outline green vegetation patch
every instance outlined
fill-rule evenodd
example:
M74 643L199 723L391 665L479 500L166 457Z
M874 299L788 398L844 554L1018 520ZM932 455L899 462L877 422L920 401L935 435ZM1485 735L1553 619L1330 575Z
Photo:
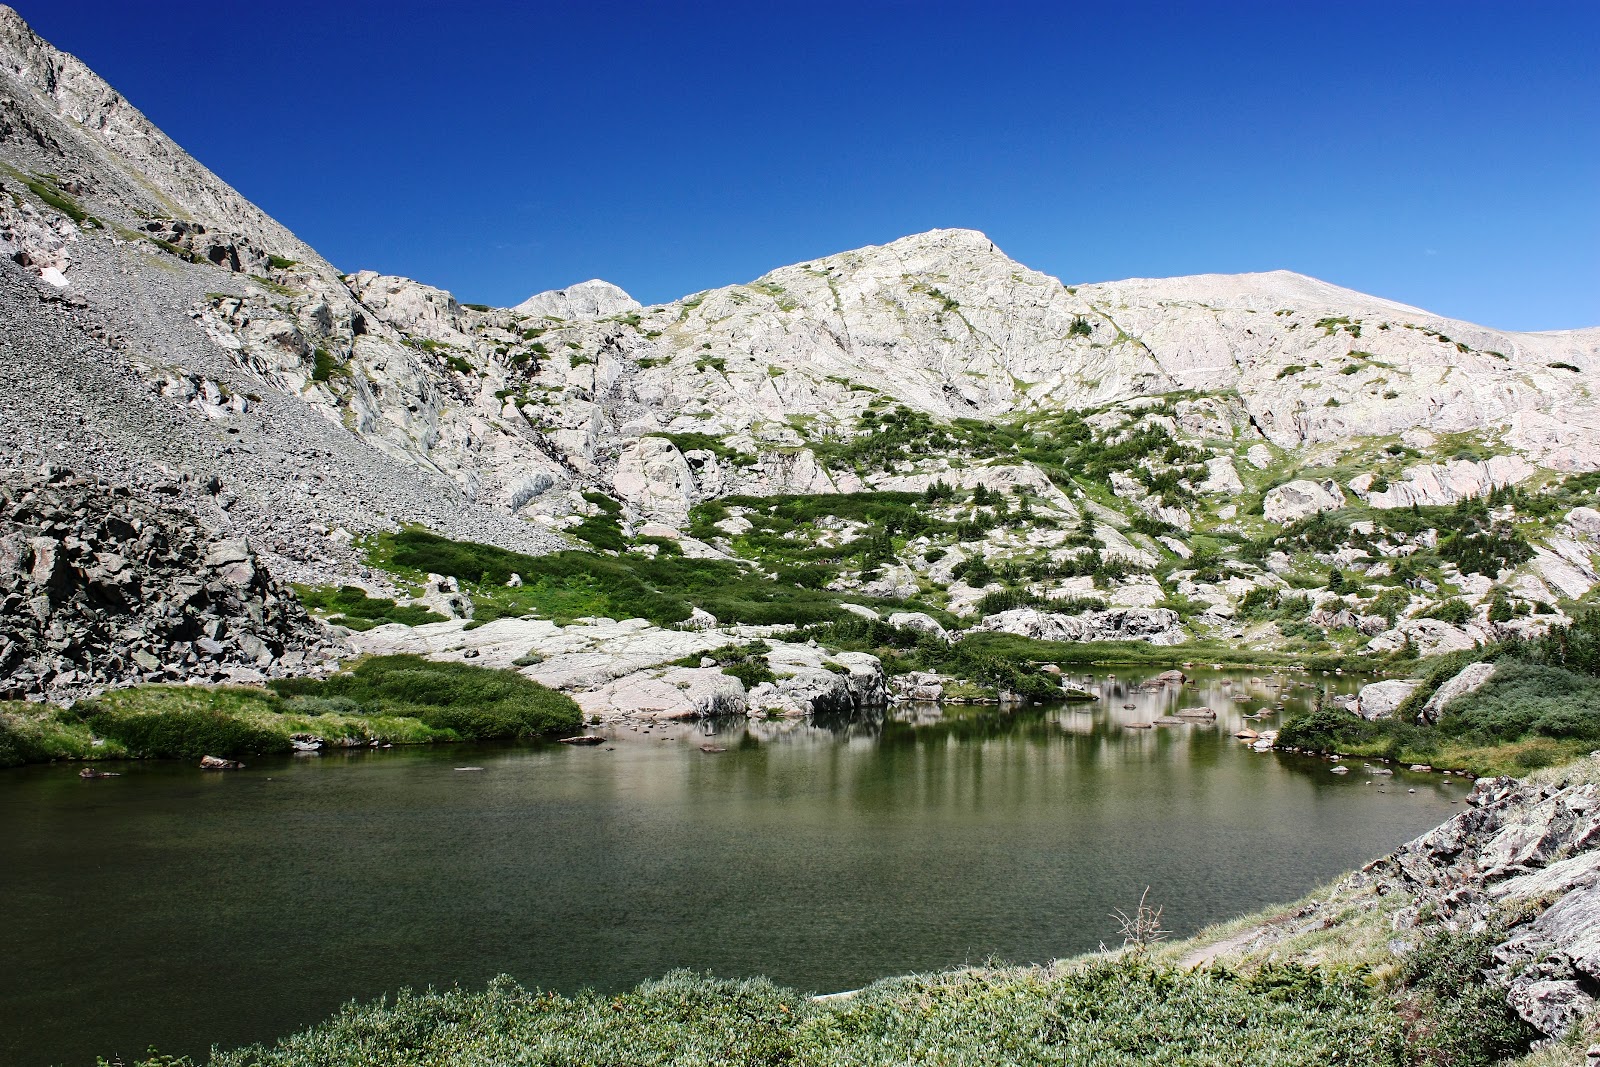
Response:
M99 758L119 758L128 754L120 743L103 741L97 746L93 731L79 717L64 709L35 703L0 701L0 768L57 760L83 760Z
M35 196L48 206L66 215L77 225L82 226L92 218L76 200L59 189L49 176L41 175L23 176L23 183Z
M664 627L685 621L697 606L727 623L806 625L830 621L842 615L840 594L773 581L734 562L686 558L680 554L658 553L654 558L630 552L614 556L575 550L534 557L478 543L454 541L415 527L398 532L379 536L372 555L373 562L415 577L431 572L457 577L476 602L475 620L533 613L559 622L584 617L643 618ZM524 581L518 588L504 586L514 572Z
M411 655L367 659L352 670L325 678L280 679L266 689L238 686L147 685L114 690L80 701L68 710L11 704L0 705L0 766L65 759L244 757L291 751L291 734L315 734L334 744L419 743L471 740L524 740L572 730L581 723L581 713L570 699L513 672L453 663L435 663Z
M573 700L513 671L488 669L459 663L433 662L409 654L366 658L352 670L321 679L301 678L272 681L271 689L281 696L344 700L360 708L381 709L391 715L412 718L435 730L446 731L463 740L527 740L577 728L582 716Z
M654 432L646 436L661 438L669 441L681 452L704 450L712 452L719 460L741 467L753 466L757 461L757 457L729 446L720 438L714 435L697 432Z
M503 975L482 991L404 991L393 999L346 1007L332 1020L276 1043L215 1056L213 1067L353 1067L375 1063L443 1064L773 1064L844 1065L934 1063L956 1067L1082 1064L1123 1067L1159 1062L1170 1067L1290 1067L1312 1063L1393 1065L1403 1064L1401 1024L1358 977L1287 965L1243 975L1221 970L1169 970L1130 954L1054 975L1037 971L972 971L884 981L844 1001L818 1003L762 979L723 980L681 971L622 994L585 993L570 997L528 990Z
M329 622L362 632L381 624L398 623L410 626L446 621L446 617L421 605L398 605L394 599L370 597L365 590L355 586L315 587L296 585L295 590L304 605L309 609L330 616Z
M1318 752L1377 757L1407 763L1423 763L1482 774L1522 774L1575 759L1600 746L1600 612L1593 612L1532 642L1512 642L1444 657L1431 668L1416 692L1387 720L1370 723L1344 710L1319 705L1284 722L1277 741L1283 745ZM1486 685L1449 703L1436 725L1418 724L1416 715L1433 691L1468 664L1483 660L1496 662L1496 673Z

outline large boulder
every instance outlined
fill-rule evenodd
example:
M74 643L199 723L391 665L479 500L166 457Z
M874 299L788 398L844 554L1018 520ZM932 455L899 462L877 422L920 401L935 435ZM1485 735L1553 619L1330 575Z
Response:
M1445 709L1456 698L1475 691L1492 679L1496 672L1496 664L1489 662L1472 663L1441 685L1428 699L1418 716L1419 722L1431 724L1437 722Z
M619 456L613 485L618 496L636 506L646 515L682 522L698 497L695 478L686 459L671 441L658 437L644 437L627 445Z
M713 668L676 668L667 670L639 672L621 677L597 689L572 695L586 715L604 718L633 718L681 720L711 718L744 714L748 707L747 695L741 681Z
M1399 680L1391 679L1368 684L1361 688L1353 710L1363 718L1372 721L1389 719L1420 683L1414 680Z
M1338 484L1331 479L1319 480L1299 479L1276 487L1268 491L1263 498L1263 514L1269 521L1286 523L1300 520L1324 511L1333 510L1345 506L1346 499Z
M940 623L927 614L918 612L898 612L889 615L887 622L895 628L911 630L936 637L941 640L948 641L948 633Z

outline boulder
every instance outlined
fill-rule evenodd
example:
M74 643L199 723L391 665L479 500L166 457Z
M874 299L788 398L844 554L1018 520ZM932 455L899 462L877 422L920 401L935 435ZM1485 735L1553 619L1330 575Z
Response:
M1331 479L1316 480L1300 479L1276 487L1268 491L1263 498L1263 513L1266 519L1273 522L1290 523L1325 511L1337 509L1345 505L1346 499L1338 484Z
M901 629L907 629L934 636L943 641L949 641L949 635L943 626L929 615L918 612L898 612L890 615L887 620L889 625Z
M1391 679L1367 684L1360 689L1353 711L1368 721L1377 721L1391 718L1398 707L1407 699L1420 683L1414 680Z
M1496 672L1496 665L1489 661L1470 664L1444 683L1431 695L1418 715L1419 722L1430 724L1437 723L1441 715L1451 702L1462 695L1476 691L1493 678Z
M1210 494L1235 495L1244 492L1244 486L1236 471L1231 458L1226 456L1218 456L1206 461L1207 476L1198 488L1201 492Z
M658 437L644 437L627 445L618 458L613 487L618 496L637 507L648 516L684 522L690 507L698 500L696 481L685 458L671 441Z

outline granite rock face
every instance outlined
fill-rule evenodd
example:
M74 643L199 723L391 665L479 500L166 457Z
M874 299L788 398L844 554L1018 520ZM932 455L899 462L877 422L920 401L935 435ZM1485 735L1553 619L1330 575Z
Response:
M1274 488L1268 491L1263 501L1263 513L1265 518L1272 522L1290 523L1325 511L1337 509L1345 504L1345 495L1333 480L1314 481L1302 478Z
M1112 641L1137 640L1160 646L1178 644L1186 640L1176 612L1163 608L1129 608L1087 612L1076 615L1067 615L1030 608L1019 608L985 617L974 629L980 631L1001 632L1051 641Z

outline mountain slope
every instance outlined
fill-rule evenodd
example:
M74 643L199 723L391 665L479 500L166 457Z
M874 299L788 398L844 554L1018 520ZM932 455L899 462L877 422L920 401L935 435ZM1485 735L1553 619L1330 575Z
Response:
M393 591L353 542L407 523L535 554L578 543L736 559L861 600L907 600L1029 635L1101 631L1053 621L1068 604L1177 611L1188 634L1221 634L1263 646L1438 650L1540 626L1589 593L1597 576L1594 484L1577 475L1600 467L1600 412L1587 384L1600 354L1600 329L1531 335L1489 330L1282 271L1069 285L1017 263L973 230L938 230L777 269L758 279L647 308L600 280L534 296L511 310L462 305L442 289L366 271L346 276L185 153L82 64L35 37L10 9L0 8L0 380L0 428L11 464L62 463L139 485L190 474L187 502L207 523L253 539L276 574L317 582L355 581ZM844 517L867 493L924 493L916 518ZM849 496L832 514L794 518L786 499Z

